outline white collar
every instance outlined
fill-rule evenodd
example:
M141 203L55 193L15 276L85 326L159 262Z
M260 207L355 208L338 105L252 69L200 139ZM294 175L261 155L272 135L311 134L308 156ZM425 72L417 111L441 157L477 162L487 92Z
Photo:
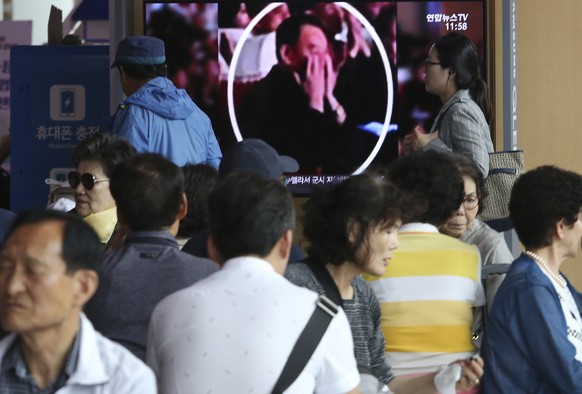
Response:
M98 345L97 336L99 335L84 314L81 314L81 327L80 331L81 335L81 340L79 352L79 357L76 369L67 382L67 384L92 385L102 384L108 382L110 378L105 370ZM18 338L17 334L11 333L0 342L0 365L10 345Z
M422 232L427 233L439 233L438 228L432 224L426 223L416 222L412 222L414 223L408 223L401 226L399 230L399 233Z
M98 334L85 315L81 313L81 341L79 353L79 357L76 370L71 376L69 380L70 384L90 385L94 385L106 383L110 380L110 376L106 373L101 356L97 338Z
M250 270L255 270L259 269L265 271L275 272L274 267L267 261L261 258L252 256L240 256L228 260L224 263L223 270L239 269Z

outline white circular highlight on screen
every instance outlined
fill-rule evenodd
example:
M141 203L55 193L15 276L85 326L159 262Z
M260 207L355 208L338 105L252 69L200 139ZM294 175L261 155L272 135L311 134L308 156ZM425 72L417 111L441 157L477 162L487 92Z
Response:
M393 88L390 63L385 49L380 38L375 30L368 20L356 9L352 5L338 1L336 4L352 14L368 31L377 47L383 63L386 76L387 86L387 105L385 118L380 133L378 140L367 159L353 172L354 175L363 172L375 158L383 143L387 134L392 113L393 101ZM243 32L235 48L232 58L228 74L227 85L227 100L229 116L237 142L243 140L235 113L233 88L236 68L242 47L256 25L264 16L277 7L286 3L277 2L269 4L254 17Z

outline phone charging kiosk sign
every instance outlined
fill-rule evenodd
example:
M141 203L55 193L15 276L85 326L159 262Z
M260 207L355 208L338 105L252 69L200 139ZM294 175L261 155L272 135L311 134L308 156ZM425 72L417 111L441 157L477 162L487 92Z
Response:
M58 195L59 188L66 190L68 172L74 169L71 157L72 149L87 137L103 128L103 118L109 114L109 46L21 46L12 48L11 57L12 86L11 91L11 209L15 211L46 207L50 199Z

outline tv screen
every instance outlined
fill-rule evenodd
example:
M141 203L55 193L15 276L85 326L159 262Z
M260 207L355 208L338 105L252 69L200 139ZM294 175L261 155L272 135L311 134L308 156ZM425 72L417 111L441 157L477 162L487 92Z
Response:
M429 130L441 105L439 98L424 91L424 63L433 41L450 32L465 33L476 45L483 62L481 72L485 77L486 0L475 1L307 2L246 2L162 1L144 0L144 34L160 37L166 44L168 76L176 86L186 89L195 103L209 115L223 152L239 139L260 137L278 150L279 154L292 156L300 163L300 171L285 178L288 185L295 194L307 192L311 185L333 182L375 166L383 166L399 156L401 138L418 124ZM293 34L298 19L312 27L307 33Z

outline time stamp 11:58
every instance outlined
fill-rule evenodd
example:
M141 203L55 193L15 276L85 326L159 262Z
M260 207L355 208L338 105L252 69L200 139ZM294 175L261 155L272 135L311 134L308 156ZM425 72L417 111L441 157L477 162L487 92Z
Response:
M468 30L468 25L469 13L452 13L448 14L442 13L431 13L426 15L426 21L429 23L436 23L443 24L446 31L464 31Z

